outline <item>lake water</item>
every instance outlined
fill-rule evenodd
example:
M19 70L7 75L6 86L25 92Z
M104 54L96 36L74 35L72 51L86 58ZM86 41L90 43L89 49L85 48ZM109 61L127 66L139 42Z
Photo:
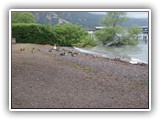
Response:
M136 46L132 46L128 45L119 47L112 47L106 46L108 47L97 46L89 50L96 52L101 53L108 55L111 58L115 58L116 56L121 57L123 57L129 59L133 58L134 59L138 59L144 62L144 63L148 63L148 44L142 43L141 43Z
M111 47L107 46L105 47L101 46L97 46L93 48L89 49L82 49L78 48L76 49L82 52L93 54L102 55L108 57L112 59L115 59L115 57L126 59L128 61L134 60L135 63L135 60L139 62L146 63L148 64L148 44L146 43L141 43L136 46L132 46L128 45L119 47Z

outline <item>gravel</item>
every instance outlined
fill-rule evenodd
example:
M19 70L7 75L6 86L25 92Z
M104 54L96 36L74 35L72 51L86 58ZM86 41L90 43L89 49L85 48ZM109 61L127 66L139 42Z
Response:
M11 105L12 109L22 108L29 109L35 108L39 109L48 108L52 109L63 108L77 108L82 108L86 109L95 108L104 109L119 108L124 109L122 108L134 109L132 108L149 109L149 84L148 69L148 65L132 65L128 63L94 56L82 53L79 53L73 49L64 47L59 47L59 50L54 50L51 52L48 51L54 46L46 45L24 44L12 44L12 76L11 83L12 81L11 92ZM67 54L63 56L59 55L64 52ZM72 57L73 50L76 56ZM24 48L23 52L21 49ZM33 47L34 49L32 53Z

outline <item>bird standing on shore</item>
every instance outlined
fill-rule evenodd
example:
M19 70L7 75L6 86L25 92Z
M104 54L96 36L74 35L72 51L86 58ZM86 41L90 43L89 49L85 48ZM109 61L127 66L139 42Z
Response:
M64 52L59 55L64 56L67 54Z
M25 51L25 48L21 48L20 51Z
M55 43L53 49L56 50L57 48L56 44Z
M36 48L33 47L31 52L33 53L33 50Z
M62 49L63 51L64 52L59 55L63 56L67 55L64 49Z
M121 57L117 56L116 55L115 60L120 60L120 58Z
M53 52L53 48L49 50L49 52Z

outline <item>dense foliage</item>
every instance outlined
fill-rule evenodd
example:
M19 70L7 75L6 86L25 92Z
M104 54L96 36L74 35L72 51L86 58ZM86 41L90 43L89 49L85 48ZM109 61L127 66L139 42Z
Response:
M74 46L74 45L82 47L91 46L95 45L95 43L94 41L92 42L93 39L91 38L90 37L86 31L77 25L69 24L61 25L57 25L53 27L49 25L44 25L32 23L27 24L25 23L15 23L17 24L12 24L12 37L16 38L17 42L20 43L27 43L44 44L49 44L53 45L56 44L62 46Z
M88 35L83 37L82 37L78 43L74 44L74 46L80 47L84 48L83 47L91 48L90 47L96 46L98 42L97 39L95 39L92 37Z
M122 36L122 38L120 38L119 43L126 45L137 45L138 43L138 35L141 31L141 30L137 25L133 25L127 29L127 33L129 34Z
M35 23L35 17L32 13L28 12L12 12L12 23Z
M21 23L15 23L17 24L12 24L12 37L16 38L16 42L19 43L29 43L46 44L52 44L56 43L55 34L55 33L56 32L52 31L52 27L48 25L43 25L31 23L27 24Z
M65 24L63 25L57 25L53 27L53 31L56 33L55 36L58 43L56 43L62 46L72 46L80 41L83 37L88 35L86 31L77 25L69 24Z
M107 43L111 42L115 37L116 33L116 29L112 27L107 27L103 29L96 32L95 34L97 38L97 39L101 41L103 45L107 45Z
M134 25L129 28L126 28L122 26L122 23L126 22L127 18L125 17L126 13L124 12L107 12L107 16L102 19L102 22L105 26L105 28L96 32L96 34L95 34L98 40L101 41L104 46L106 45L113 46L130 45L137 45L138 43L138 34L139 34L141 30L140 29L137 25Z

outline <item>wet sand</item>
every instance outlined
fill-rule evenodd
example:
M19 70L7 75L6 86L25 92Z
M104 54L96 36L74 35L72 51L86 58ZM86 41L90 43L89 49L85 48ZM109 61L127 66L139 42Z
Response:
M126 62L122 62L117 60L112 60L91 55L76 52L73 56L73 48L60 47L59 50L50 50L54 46L46 45L24 44L12 44L12 79L11 81L12 85L11 89L12 91L11 104L12 108L48 108L52 109L61 108L106 108L106 109L113 108L136 108L147 109L149 104L148 87L148 65L133 65Z

